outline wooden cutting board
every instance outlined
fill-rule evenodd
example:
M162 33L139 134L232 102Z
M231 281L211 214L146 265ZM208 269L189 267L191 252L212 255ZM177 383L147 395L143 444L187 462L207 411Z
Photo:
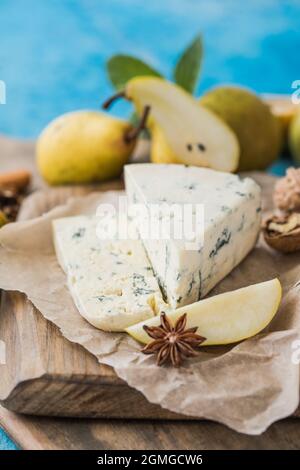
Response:
M11 293L3 295L0 316L0 336L7 342L7 365L0 365L0 387L4 408L0 406L0 424L22 449L44 450L117 449L121 450L136 449L178 450L235 449L300 449L300 430L298 421L293 418L273 424L262 436L249 436L240 434L216 423L204 421L171 420L175 415L147 402L140 393L128 387L124 382L117 378L110 367L99 365L95 358L78 345L69 342L63 338L56 327L45 320L42 316L22 294ZM27 414L60 416L119 417L130 418L134 416L148 420L100 419L72 419L24 415ZM152 418L168 418L156 422ZM23 414L17 414L10 410L18 411Z
M22 413L46 416L85 417L136 418L173 419L179 416L147 401L141 393L130 387L123 381L117 377L112 368L99 364L95 357L90 354L80 346L66 340L55 326L46 320L22 294L16 292L2 293L0 317L0 325L1 339L6 343L6 364L0 365L0 402L5 408Z
M280 449L299 450L300 446L300 429L298 421L291 418L275 423L261 436L254 436L244 435L231 430L220 424L206 421L175 421L84 419L49 418L19 415L0 407L0 424L22 449L29 450L150 450L223 450L236 449L240 450L253 449L276 450Z
M54 325L46 321L32 306L22 294L10 293L2 295L2 306L0 312L0 339L5 339L7 361L5 365L0 365L0 395L3 405L10 409L26 413L47 414L55 416L61 412L61 400L65 401L71 413L83 406L89 416L96 417L95 409L101 405L101 416L115 416L121 413L130 418L136 409L140 418L145 417L175 418L174 414L146 402L140 393L131 389L117 378L110 367L99 365L95 358L80 347L65 340ZM204 421L175 421L87 419L74 420L63 418L32 416L16 413L0 406L0 424L23 449L188 449L299 449L300 443L299 422L294 419L288 419L274 424L261 436L248 436L237 433L220 424ZM22 167L33 171L33 189L40 189L43 185L35 170L34 159L34 143L9 139L0 136L1 170L10 170Z

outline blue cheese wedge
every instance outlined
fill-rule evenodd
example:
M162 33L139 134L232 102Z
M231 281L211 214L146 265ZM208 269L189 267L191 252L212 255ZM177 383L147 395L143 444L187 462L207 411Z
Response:
M129 206L142 205L147 208L146 215L136 215L134 219L162 290L172 308L183 306L197 301L204 296L235 267L239 264L255 245L260 228L261 210L261 192L259 186L250 178L242 179L237 175L196 167L180 165L132 164L125 167L125 181ZM184 241L174 237L157 239L141 233L146 226L156 227L165 216L165 210L150 212L150 207L161 205L162 209L166 205L203 205L204 215L202 226L204 238L197 240L191 250ZM147 220L151 215L151 221Z
M68 286L74 301L81 315L94 326L105 331L122 331L129 326L167 310L168 306L164 303L158 283L155 277L143 246L141 240L99 239L97 235L97 226L99 217L77 216L53 220L53 227L54 241L57 258L62 268L66 273Z

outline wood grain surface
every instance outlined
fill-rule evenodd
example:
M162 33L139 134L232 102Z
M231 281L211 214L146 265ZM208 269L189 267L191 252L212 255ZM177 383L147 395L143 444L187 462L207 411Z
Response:
M291 418L275 423L262 436L248 436L237 433L220 424L203 421L169 421L101 419L48 418L16 414L0 406L0 424L16 442L21 447L25 449L163 449L191 449L300 449L300 428L298 420ZM70 357L77 361L80 373L75 374L76 379L82 375L93 377L98 367L102 368L78 346L72 345L66 350L59 333L53 334L56 327L47 323L40 340L40 346L45 352L44 359L50 370L55 361L48 349L49 340L56 343L56 354L61 356L60 361L62 368ZM35 171L34 160L34 144L30 142L16 141L0 136L0 171L24 167L32 170L34 174L33 189L41 188L42 183ZM45 366L37 355L36 345L30 350L24 351L14 365L15 370L19 373L32 375L33 371L38 376L42 375ZM6 328L9 344L13 345L24 332L20 318L14 327ZM12 377L2 374L4 396L8 392L12 382ZM0 321L4 323L14 321L1 313ZM31 309L30 317L26 320L29 324L38 313ZM102 373L109 382L111 372L108 367ZM29 397L23 405L30 409ZM33 330L40 323L34 321L31 325ZM12 299L7 298L3 301L9 303ZM68 373L73 381L73 374ZM21 311L15 308L16 313Z
M196 422L171 421L115 420L100 420L32 417L16 414L0 407L0 424L21 448L28 450L118 450L197 450L268 449L300 450L300 428L298 420L290 418L274 424L262 436L247 436L228 429L223 425L206 421Z
M141 393L130 387L115 374L112 368L99 364L95 357L90 354L79 345L70 342L63 337L55 325L47 321L20 292L2 293L0 321L1 339L6 343L6 364L0 365L0 400L2 405L11 410L27 414L50 416L79 417L140 418L169 419L179 418L176 414L148 402Z

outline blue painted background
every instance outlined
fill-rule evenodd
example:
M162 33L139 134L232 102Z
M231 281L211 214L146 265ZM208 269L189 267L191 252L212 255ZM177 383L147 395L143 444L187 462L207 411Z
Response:
M249 86L260 92L290 93L291 82L299 77L300 23L300 0L253 0L249 1L227 0L153 0L149 1L135 0L0 0L0 79L7 83L7 106L0 106L0 132L23 137L35 137L49 120L62 113L79 108L95 108L112 92L104 72L105 61L111 54L120 52L135 54L149 61L168 76L179 52L200 30L203 34L205 43L205 58L200 91L222 82L234 82ZM126 111L121 105L113 109L122 114Z
M105 61L113 53L129 53L142 57L168 76L179 52L199 31L203 34L205 45L205 57L199 93L216 84L233 82L248 86L259 92L291 93L291 81L300 78L299 56L300 46L300 0L253 0L249 1L229 0L66 0L0 0L0 79L7 83L7 104L0 107L0 133L27 138L36 137L49 120L64 112L82 108L96 108L112 91L106 78L104 68ZM0 449L15 447L0 429ZM129 111L120 105L113 109L120 115ZM277 171L281 171L282 167L276 166Z

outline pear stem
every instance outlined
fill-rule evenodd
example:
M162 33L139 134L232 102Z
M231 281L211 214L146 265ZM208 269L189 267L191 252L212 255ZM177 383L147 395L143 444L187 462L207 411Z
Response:
M127 99L126 96L125 92L124 90L115 94L109 98L102 104L102 108L105 109L109 109L112 104L117 100L121 98L123 98Z
M146 124L151 108L148 104L144 108L143 113L140 120L138 125L127 133L124 137L126 143L130 143L138 137L142 130L144 130L146 126Z

